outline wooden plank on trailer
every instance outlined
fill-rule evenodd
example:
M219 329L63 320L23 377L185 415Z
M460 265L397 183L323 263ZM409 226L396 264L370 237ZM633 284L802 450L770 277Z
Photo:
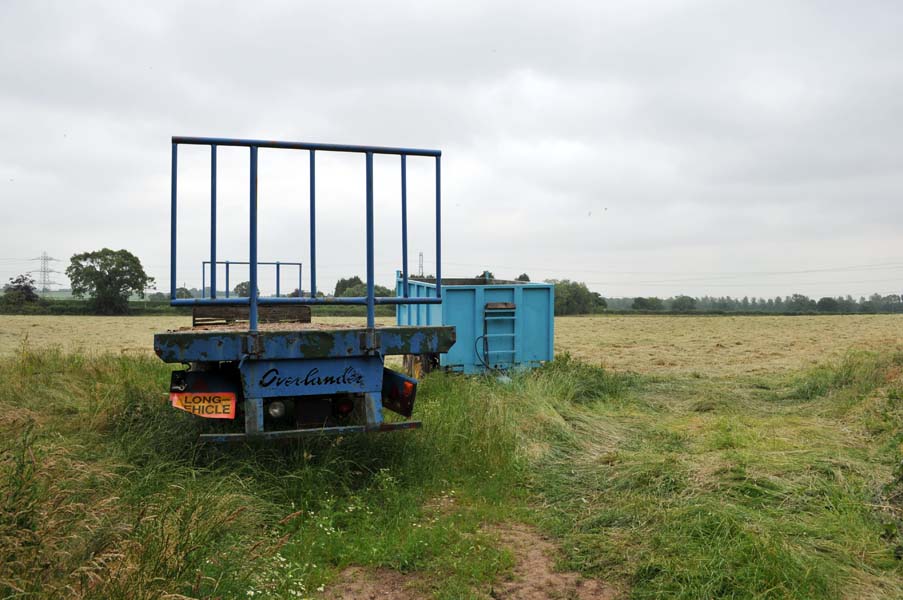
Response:
M194 306L192 314L192 325L195 326L232 323L232 322L249 320L249 306ZM258 321L264 323L290 322L311 323L311 307L303 305L258 305Z

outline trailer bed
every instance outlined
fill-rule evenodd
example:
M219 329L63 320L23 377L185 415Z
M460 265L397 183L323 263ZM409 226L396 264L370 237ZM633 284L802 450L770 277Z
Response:
M362 325L329 323L295 322L271 322L258 324L258 332L271 331L289 332L294 331L307 331L311 330L322 331L356 329L363 329ZM234 322L229 323L201 324L183 327L167 331L171 333L194 332L248 332L248 322ZM387 326L376 325L376 329L382 329Z
M311 323L277 323L259 324L257 333L248 331L247 325L238 323L199 326L156 334L154 338L154 351L164 362L183 363L213 361L272 360L311 358L346 358L354 356L420 354L447 352L455 342L455 328L450 326L386 326L369 328L360 326Z

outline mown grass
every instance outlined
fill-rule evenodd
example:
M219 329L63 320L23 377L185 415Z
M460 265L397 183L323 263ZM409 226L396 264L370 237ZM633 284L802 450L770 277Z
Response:
M589 423L605 422L602 435L580 435L550 450L541 460L534 487L546 503L545 523L561 538L568 567L624 582L633 598L774 598L903 597L900 478L903 405L898 398L901 354L852 353L836 365L820 367L806 374L765 382L752 380L742 387L733 380L653 380L639 396L646 402L612 403L602 399L594 406L564 409L581 430Z
M603 579L633 598L903 598L901 537L903 412L902 354L856 353L806 373L743 379L615 374L564 356L540 370L503 380L433 374L422 383L415 416L425 421L423 431L259 446L211 447L195 443L200 422L165 405L169 369L153 357L76 355L24 347L14 357L0 360L0 598L132 598L221 597L288 598L317 596L349 564L408 572L419 591L438 598L486 598L491 583L512 571L513 554L500 547L485 525L508 520L531 521L561 542L560 566Z

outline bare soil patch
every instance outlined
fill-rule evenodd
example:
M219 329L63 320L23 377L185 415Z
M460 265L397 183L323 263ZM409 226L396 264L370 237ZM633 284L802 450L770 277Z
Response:
M418 600L427 598L413 589L417 578L413 575L407 575L388 569L366 569L359 567L349 567L342 571L336 584L326 593L325 597L331 600Z
M493 585L490 597L499 600L605 600L617 598L617 589L597 580L585 579L575 572L559 572L554 569L557 548L554 543L544 537L532 528L521 524L510 524L494 529L502 544L510 549L515 556L516 562L512 579Z
M509 524L502 526L496 526L487 530L497 537L502 545L512 552L516 561L514 571L510 579L494 583L484 594L486 599L503 600L610 600L619 596L616 589L598 580L585 579L577 573L556 571L554 567L557 548L554 543L541 535L533 528L520 524ZM338 581L326 594L326 598L333 600L418 600L426 598L422 591L425 582L415 574L407 575L387 569L367 569L359 567L349 567L340 574Z

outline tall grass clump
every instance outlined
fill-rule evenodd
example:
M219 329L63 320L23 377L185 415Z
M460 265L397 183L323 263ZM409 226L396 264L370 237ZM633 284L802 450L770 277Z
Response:
M889 352L859 351L849 351L837 362L818 365L796 377L791 388L785 396L788 400L813 400L833 392L844 391L853 396L860 395L869 391L884 383L887 370L891 365L903 363L903 357L900 352Z
M157 598L167 594L202 595L244 593L251 581L255 561L241 560L243 540L260 533L262 519L271 509L246 492L241 481L187 459L196 446L185 430L192 428L173 419L163 400L170 369L149 357L111 356L86 357L49 350L34 353L24 346L16 356L0 362L0 597ZM154 433L141 435L130 424L138 418Z

